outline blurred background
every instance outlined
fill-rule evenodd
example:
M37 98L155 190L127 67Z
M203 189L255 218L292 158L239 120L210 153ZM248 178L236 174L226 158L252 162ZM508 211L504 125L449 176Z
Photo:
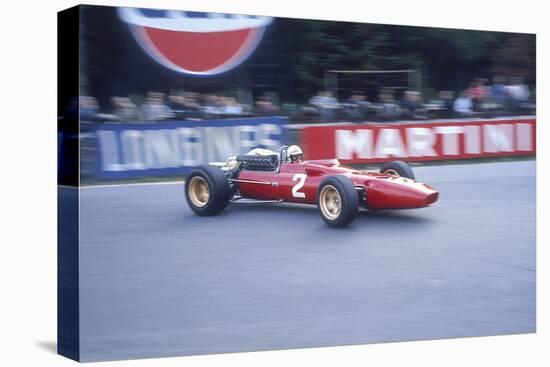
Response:
M348 122L358 124L474 118L479 119L534 115L536 107L535 35L527 34L340 22L146 9L82 6L80 12L80 96L68 96L59 100L60 119L79 115L80 130L84 134L83 179L98 177L97 164L105 168L106 155L120 155L116 163L138 153L126 153L120 137L122 125L136 125L135 129L155 129L149 125L170 123L178 127L265 125L266 121L250 119L275 116L279 119L268 121L279 128L256 132L241 148L221 149L220 154L197 153L193 162L204 163L210 158L223 159L222 155L256 146L269 147L283 142L300 143L300 129L286 129L290 125ZM148 175L171 175L184 173L189 164L173 164L175 169L148 171ZM185 136L187 143L197 143L211 132L203 131ZM96 140L98 130L110 130L114 135L104 134L103 145ZM215 122L221 119L248 119L247 124ZM102 178L118 178L119 174L107 175Z

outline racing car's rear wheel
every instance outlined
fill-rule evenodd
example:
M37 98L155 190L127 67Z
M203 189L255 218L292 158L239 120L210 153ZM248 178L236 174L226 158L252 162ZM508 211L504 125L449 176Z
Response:
M199 176L195 176L190 180L189 185L189 198L193 205L197 207L204 207L208 202L210 195L208 184L205 179Z
M185 190L186 198L189 206L195 213L202 216L206 216L218 214L224 210L228 204L230 199L230 187L225 175L218 167L208 166L201 166L191 172L188 176L186 181Z
M359 200L354 186L350 180L344 176L331 176L324 179L319 186L317 196L317 205L322 218L330 227L342 227L351 223L355 218L357 214L359 205Z
M413 171L411 167L405 162L401 161L392 161L384 164L380 170L380 173L408 178L414 180L415 176Z

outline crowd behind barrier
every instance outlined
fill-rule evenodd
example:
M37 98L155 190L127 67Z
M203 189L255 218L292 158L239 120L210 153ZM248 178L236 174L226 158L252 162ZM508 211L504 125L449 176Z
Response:
M252 105L242 104L234 97L198 93L189 91L174 92L169 94L150 91L144 96L112 96L108 106L99 106L97 99L91 96L83 96L73 104L74 108L80 107L80 119L84 121L114 123L143 123L190 120L204 120L226 118L269 116L279 115L288 117L290 122L328 122L343 121L354 122L369 121L388 122L404 120L417 120L472 117L487 118L506 116L535 114L536 104L534 90L524 83L522 78L495 76L490 84L487 79L479 78L471 82L468 88L460 91L440 90L435 98L426 100L420 91L411 90L399 91L389 88L381 88L378 92L377 98L370 100L363 91L356 90L349 93L349 97L338 100L330 91L321 90L305 104L286 104L280 105L274 101L271 94L260 97Z

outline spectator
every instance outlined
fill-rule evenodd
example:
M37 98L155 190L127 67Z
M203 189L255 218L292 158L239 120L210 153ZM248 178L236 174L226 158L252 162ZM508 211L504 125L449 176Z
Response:
M154 92L149 92L146 97L145 102L141 107L140 112L142 120L147 121L161 121L173 118L174 114L172 110L164 103L165 97L164 93Z
M365 118L368 114L368 109L370 104L366 98L365 94L359 91L354 91L350 98L346 100L343 104L344 112L349 119L356 120L361 120Z
M404 95L403 106L404 115L409 118L418 119L426 119L426 110L423 104L421 93L417 91L406 91Z
M473 106L473 110L477 112L481 112L484 108L483 107L485 101L487 97L487 90L482 79L479 78L474 81L470 83L470 88L468 89L468 93L472 101Z
M198 93L189 92L184 95L183 100L183 104L186 116L186 118L192 118L196 119L201 117L201 108L200 104L198 100Z
M208 94L210 95L204 95L203 98L203 102L202 109L204 114L208 116L217 116L222 114L222 111L223 105L222 105L220 97L217 96L212 94Z
M265 97L260 97L256 102L255 104L254 113L258 115L262 115L266 116L273 115L277 114L279 112L279 108L273 104L273 103L269 98Z
M111 102L113 109L113 114L117 121L126 122L135 122L139 120L137 107L132 102L129 97L112 97Z
M438 93L438 98L432 101L432 105L433 104L438 116L444 118L448 118L453 115L454 105L454 93L451 91L447 91L443 90Z
M81 96L79 99L79 105L80 119L86 121L94 121L98 120L99 107L96 98L89 96Z
M530 97L530 93L529 88L524 82L523 78L519 77L516 80L518 91L516 95L519 101L523 102L527 102L528 101Z
M453 109L456 114L463 116L469 116L473 114L473 104L471 99L467 90L464 90L461 94L459 98L455 100Z
M171 93L168 97L168 99L167 106L171 109L174 114L175 117L180 118L185 118L185 114L184 97L181 93Z
M379 95L380 104L379 106L378 115L384 120L393 120L400 116L402 111L400 106L398 102L394 99L394 95L393 91L389 90L382 90Z
M336 115L336 111L339 107L339 103L332 95L331 91L319 91L317 95L313 97L309 100L309 104L313 105L321 116L322 121L331 121L335 119Z
M185 93L175 93L171 94L168 98L168 106L173 112L175 116L180 119L197 118L201 116L200 106L194 98L195 94L196 93L189 92Z
M221 100L223 104L221 108L221 111L223 115L242 115L244 111L243 106L239 104L235 98L233 97L226 97L221 99Z
M490 96L493 103L497 104L498 108L502 108L506 104L508 97L508 93L506 88L504 84L505 80L503 76L495 76L493 79L493 83L490 88Z
M510 96L510 106L511 112L516 113L521 113L524 108L529 100L530 95L528 86L523 83L523 79L520 77L514 77L510 79L510 84L507 88L508 95Z

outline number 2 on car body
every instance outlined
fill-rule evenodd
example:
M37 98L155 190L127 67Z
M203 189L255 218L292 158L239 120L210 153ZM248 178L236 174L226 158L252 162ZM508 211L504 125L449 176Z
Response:
M307 176L307 175L302 173L298 173L293 176L292 182L293 181L294 182L299 181L293 186L292 191L292 193L293 197L300 198L305 198L305 194L306 193L298 191L304 186Z

